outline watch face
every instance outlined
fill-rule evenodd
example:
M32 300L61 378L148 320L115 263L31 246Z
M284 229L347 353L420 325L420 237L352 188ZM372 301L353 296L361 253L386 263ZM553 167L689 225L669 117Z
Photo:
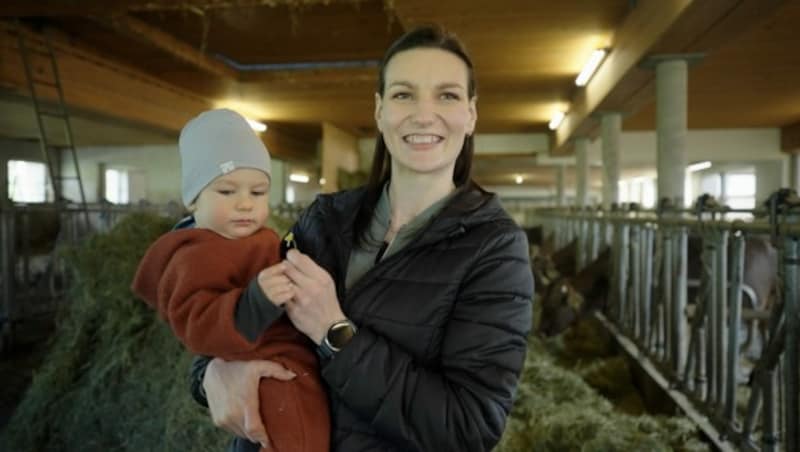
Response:
M344 322L335 325L328 331L328 342L338 350L348 343L355 333L353 326L348 322Z

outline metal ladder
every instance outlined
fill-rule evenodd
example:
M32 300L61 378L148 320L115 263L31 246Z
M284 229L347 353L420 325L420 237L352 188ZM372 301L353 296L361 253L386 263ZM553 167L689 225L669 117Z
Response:
M26 31L20 22L17 22L18 36L18 45L34 110L38 128L40 146L50 179L56 204L62 206L68 201L63 196L63 184L67 181L73 181L77 183L80 199L76 202L83 214L86 230L90 230L89 213L74 142L71 124L61 85L57 62L49 35L46 30L42 33L44 46L28 45L26 37ZM50 143L45 126L45 118L50 118L63 124L66 142L64 148L68 153L74 167L75 175L64 177L60 167L61 159L57 148ZM35 75L32 60L34 54L44 57L49 63L50 71L40 71ZM58 96L54 101L44 102L41 98L41 91L46 89L55 90Z

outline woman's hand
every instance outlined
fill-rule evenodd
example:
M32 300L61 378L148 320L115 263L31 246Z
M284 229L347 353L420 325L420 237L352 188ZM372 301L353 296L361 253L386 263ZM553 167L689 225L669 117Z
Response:
M206 395L213 423L241 438L269 447L269 440L260 416L258 387L261 378L274 378L285 381L292 380L296 375L278 363L267 361L225 361L217 357L209 362L202 382Z
M294 249L288 251L287 258L283 263L285 267L285 275L292 281L294 295L292 299L284 305L287 313L294 326L319 345L332 324L345 318L340 306L336 293L335 283L329 274L306 255Z

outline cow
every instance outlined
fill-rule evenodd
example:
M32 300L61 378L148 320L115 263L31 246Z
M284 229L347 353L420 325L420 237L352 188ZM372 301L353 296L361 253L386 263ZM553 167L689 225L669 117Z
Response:
M564 247L549 255L544 252L534 252L531 256L531 266L534 277L536 293L540 295L551 285L554 280L561 277L574 275L576 270L577 240L573 240Z
M540 334L548 336L559 334L577 322L580 317L595 310L605 310L610 285L611 255L609 249L605 249L596 260L572 277L562 277L558 279L545 290L541 304L542 308L538 330ZM747 288L744 302L758 310L769 310L777 288L778 278L778 263L777 252L768 239L760 236L746 237L743 282ZM691 283L700 279L702 268L701 258L702 244L698 237L690 237L688 249L688 276L690 281L689 303L695 302L696 285ZM755 336L755 323L751 323L748 341L748 347Z

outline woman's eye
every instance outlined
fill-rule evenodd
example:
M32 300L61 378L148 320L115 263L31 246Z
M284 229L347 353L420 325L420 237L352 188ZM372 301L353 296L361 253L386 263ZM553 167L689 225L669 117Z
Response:
M250 193L254 196L263 196L267 193L263 191L254 191Z
M452 92L443 92L440 97L445 100L460 100L461 97L457 94Z
M231 195L235 192L233 190L229 190L221 189L216 191L218 192L218 193L225 196Z
M399 91L401 92L396 92L392 94L391 98L393 99L400 100L406 100L411 98L411 94L407 92L405 92Z

